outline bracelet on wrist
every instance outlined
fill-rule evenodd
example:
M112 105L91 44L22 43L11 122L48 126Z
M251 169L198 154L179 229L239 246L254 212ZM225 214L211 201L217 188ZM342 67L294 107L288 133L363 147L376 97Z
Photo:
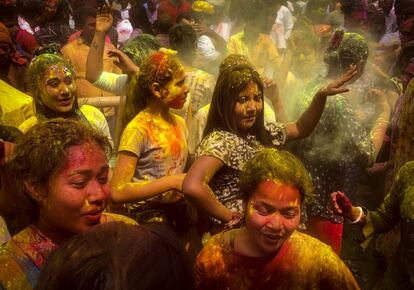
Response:
M359 222L360 222L361 219L363 215L363 209L361 207L357 207L359 210L360 211L358 216L355 220L348 222L351 224L355 224Z

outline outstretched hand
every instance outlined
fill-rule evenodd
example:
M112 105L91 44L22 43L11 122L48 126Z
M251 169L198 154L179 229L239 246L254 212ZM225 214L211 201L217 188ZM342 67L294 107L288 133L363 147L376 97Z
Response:
M106 33L111 29L113 22L113 18L111 12L111 8L107 5L105 4L99 7L98 8L96 18L96 26L95 28L97 32L102 32Z
M349 198L345 195L345 193L338 191L339 192L335 192L331 193L331 198L330 202L329 207L334 213L335 214L343 216L350 218L352 218L352 210L353 208L352 203Z
M318 93L324 96L331 96L349 91L349 89L347 88L341 87L344 85L352 79L357 73L357 66L353 64L352 64L346 72L337 79L330 83L327 87L320 89Z

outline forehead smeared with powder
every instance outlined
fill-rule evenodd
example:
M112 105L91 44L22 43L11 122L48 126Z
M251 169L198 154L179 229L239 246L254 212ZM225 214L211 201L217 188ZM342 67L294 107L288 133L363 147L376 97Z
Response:
M65 66L61 64L55 64L50 66L46 69L41 77L42 81L43 84L47 84L47 81L54 78L58 78L60 77L59 74L61 72L63 73L63 77L73 77L72 71L68 68Z

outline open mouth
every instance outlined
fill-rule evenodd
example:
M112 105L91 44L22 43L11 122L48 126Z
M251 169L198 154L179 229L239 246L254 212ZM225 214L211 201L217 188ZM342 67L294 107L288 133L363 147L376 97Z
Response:
M70 106L72 103L72 98L65 98L67 99L62 99L58 100L58 104L61 106Z

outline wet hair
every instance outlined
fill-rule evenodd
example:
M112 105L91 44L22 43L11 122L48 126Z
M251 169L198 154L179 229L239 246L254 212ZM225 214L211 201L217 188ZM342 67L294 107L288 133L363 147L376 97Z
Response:
M126 42L121 49L125 54L127 54L136 65L140 66L143 60L151 53L160 49L161 45L159 41L155 36L148 34L143 34L131 39Z
M109 156L111 152L111 147L107 138L99 132L88 126L74 120L66 119L52 119L35 125L23 136L17 144L15 155L10 164L10 170L14 177L19 193L27 196L27 201L30 211L23 213L30 216L32 221L37 218L38 211L37 204L31 198L23 182L29 180L35 184L41 186L47 186L50 178L59 169L67 163L67 149L72 146L79 145L89 142L95 143Z
M152 84L156 83L161 87L163 87L173 80L174 73L184 69L177 59L171 54L164 52L158 51L147 56L142 63L139 71L135 77L133 77L129 86L126 103L126 107L125 112L122 118L122 126L123 128L141 111L147 107L150 98L154 97L151 88Z
M244 195L243 198L247 202L260 183L266 180L276 180L284 184L291 185L298 189L301 195L301 199L304 204L308 203L313 196L313 188L311 176L305 168L301 161L290 152L273 148L266 148L257 153L254 157L245 164L244 170L242 170L240 178L240 186Z
M195 289L192 270L187 261L183 247L174 232L162 225L133 226L117 222L112 222L105 224L99 225L84 233L77 235L69 241L62 245L50 255L42 270L36 290L64 290L68 289L89 290L105 290L138 289L143 290L174 289L190 290Z
M178 54L182 59L190 61L194 58L196 51L197 34L191 25L185 24L177 24L170 29L169 33L169 37L170 47L178 52Z
M94 7L89 5L85 5L85 6L80 7L75 10L73 15L73 19L77 28L82 28L85 23L87 17L96 17L97 11L98 10Z
M237 64L239 65L230 66L220 71L214 91L209 112L207 119L206 126L203 133L203 138L215 130L222 130L237 134L239 133L236 122L235 123L234 112L235 106L240 93L251 83L256 83L261 93L261 97L263 102L263 89L264 91L263 83L257 71L254 70L253 67L247 64ZM258 141L265 145L271 145L271 141L265 131L264 124L264 112L262 109L250 131L256 136Z
M47 118L60 117L58 116L64 117L67 115L75 115L75 112L79 109L77 97L75 96L73 107L71 111L67 114L61 114L57 113L46 107L41 99L41 87L40 83L45 73L51 66L56 65L60 65L69 70L75 80L75 73L73 68L71 64L59 53L55 51L53 47L44 47L37 50L33 59L28 69L28 74L30 81L30 85L36 111L36 115Z
M362 62L365 63L368 57L368 45L367 41L364 36L360 34L351 32L345 32L342 30L337 30L332 37L330 44L324 55L324 61L329 65L329 71L335 70L341 73L347 70L351 64L357 65Z

